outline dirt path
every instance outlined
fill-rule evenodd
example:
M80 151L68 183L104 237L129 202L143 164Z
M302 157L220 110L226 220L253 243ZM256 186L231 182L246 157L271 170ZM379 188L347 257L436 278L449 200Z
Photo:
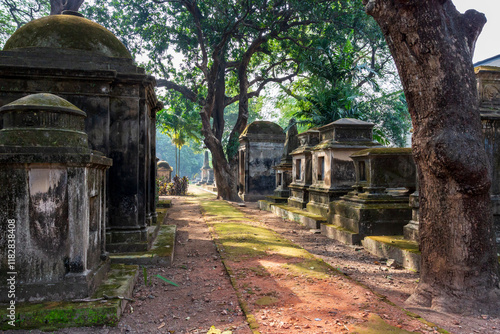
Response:
M196 188L191 188L195 196L171 197L173 204L164 222L177 225L176 245L174 262L171 267L152 266L147 268L148 286L141 273L133 293L135 302L130 303L117 327L91 328L72 328L60 330L58 334L119 333L179 333L206 334L212 325L218 330L210 333L250 334L257 331L263 334L290 333L437 333L436 329L386 300L402 305L415 286L418 275L409 271L389 267L383 262L371 256L359 247L349 247L317 234L294 222L286 221L268 212L260 211L255 204L247 203L247 207L216 200L214 196ZM498 319L479 319L426 313L426 319L443 325L452 333L482 333L489 334L500 333ZM157 273L176 283L178 288L155 277ZM368 289L349 278L363 283Z
M418 283L418 273L403 269L387 266L386 262L364 251L362 247L354 246L348 246L319 234L315 234L305 227L297 223L282 219L269 212L259 210L256 203L246 203L247 207L237 207L247 215L259 217L257 225L272 229L284 237L302 246L308 251L372 290L381 295L386 296L389 301L394 303L400 307L404 307L409 311L416 313L425 318L426 320L437 324L451 333L462 334L471 334L475 333L500 334L500 319L486 316L472 316L443 314L424 309L408 307L405 302Z
M150 287L145 286L143 277L141 277L134 292L134 297L137 301L132 304L133 314L129 308L116 329L112 330L108 333L201 333L205 334L212 325L221 330L231 330L235 333L247 334L251 332L240 308L233 288L209 233L208 228L201 214L198 199L191 197L171 197L173 204L168 213L167 224L177 224L177 233L173 266L166 268L152 267L148 268L148 277L154 277L157 273L180 285L177 287L167 284L158 279L154 278Z

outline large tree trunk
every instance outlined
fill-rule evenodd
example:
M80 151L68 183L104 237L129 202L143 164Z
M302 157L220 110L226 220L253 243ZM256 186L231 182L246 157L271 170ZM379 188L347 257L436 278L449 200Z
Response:
M50 15L56 15L60 14L65 10L78 11L84 0L50 0L51 7L51 11Z
M372 15L381 27L396 63L403 85L414 129L413 140L414 158L419 170L420 200L420 228L422 261L420 283L408 302L441 311L454 312L486 310L489 305L494 313L499 299L497 261L489 191L490 185L489 168L483 142L480 118L477 102L476 84L472 63L474 44L486 20L483 15L475 11L469 11L461 15L449 0L364 0L368 14Z
M209 102L205 105L201 114L202 124L202 132L204 136L204 143L211 152L214 174L219 198L232 201L241 201L238 195L236 187L236 176L224 153L222 142L222 137L224 130L225 87L225 77L226 63L224 57L224 50L221 50L219 55L216 56L217 63L213 65L211 76L214 80L207 98ZM210 125L210 119L209 114L214 121Z

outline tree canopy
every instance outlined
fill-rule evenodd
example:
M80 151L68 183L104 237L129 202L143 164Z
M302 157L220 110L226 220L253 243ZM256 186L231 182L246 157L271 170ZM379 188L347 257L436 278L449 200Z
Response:
M269 84L275 84L287 89L291 96L300 97L296 102L297 115L304 121L309 118L314 126L316 118L323 118L323 122L333 121L338 117L352 116L382 121L395 128L393 120L404 120L405 105L398 95L382 87L377 81L387 77L390 61L383 38L372 19L367 17L359 0L232 0L228 1L164 0L103 0L84 3L82 7L85 16L104 25L118 36L139 61L145 61L147 69L157 77L158 86L171 92L167 103L171 110L185 107L187 101L198 108L202 139L212 153L220 197L236 200L235 163L238 138L249 121L249 101L261 95ZM48 13L50 3L53 9L59 4L78 6L81 0L66 1L22 0L22 4L43 4L43 12ZM401 144L400 135L385 134L393 143ZM234 125L228 127L225 115L231 109ZM394 105L399 112L394 113L390 110ZM364 115L369 109L371 118Z

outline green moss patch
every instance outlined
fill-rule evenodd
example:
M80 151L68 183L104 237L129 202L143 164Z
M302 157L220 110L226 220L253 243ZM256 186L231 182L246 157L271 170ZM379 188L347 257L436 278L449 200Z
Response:
M300 215L309 218L319 221L326 221L326 220L323 216L311 213L307 211L296 208L291 206L285 205L274 205L277 207L292 213Z
M132 58L128 50L118 39L115 35L101 25L81 17L70 15L51 15L30 22L18 29L9 39L4 46L4 50L40 47L60 49L72 49L90 51L110 57Z
M349 332L355 334L400 334L413 333L390 325L385 322L379 315L375 314L369 314L368 321L364 323L350 328Z
M170 200L159 200L157 204L157 208L170 208L172 204L172 201Z
M278 303L279 301L279 299L275 297L269 296L265 296L261 298L260 298L255 301L256 304L260 306L267 306Z
M111 255L110 257L113 263L139 264L144 265L150 264L152 262L162 262L171 263L174 251L175 242L176 226L174 225L162 225L152 247L149 251L129 253L119 253Z
M70 302L66 301L58 302L30 303L16 304L16 319L14 328L8 324L6 316L6 306L1 304L0 311L0 329L4 330L15 329L32 329L37 328L43 330L54 330L59 328L87 326L99 326L104 325L115 326L118 322L122 312L124 300L118 299L111 299L104 302L100 301L92 302ZM132 289L136 279L138 267L136 266L113 264L109 273L106 279L99 287L90 299L100 298L105 295L110 296L115 296L130 297Z
M413 253L420 254L420 251L417 243L413 241L407 240L402 236L371 236L367 238L369 238L376 241L381 242L388 245L402 249Z

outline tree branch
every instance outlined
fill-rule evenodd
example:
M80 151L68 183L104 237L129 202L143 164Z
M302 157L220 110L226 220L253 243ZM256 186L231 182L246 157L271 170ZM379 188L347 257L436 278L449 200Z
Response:
M191 101L199 104L200 106L204 106L204 102L203 99L199 99L196 93L184 86L179 85L175 82L164 79L157 79L157 86L158 88L163 87L174 90L180 93L187 99Z

